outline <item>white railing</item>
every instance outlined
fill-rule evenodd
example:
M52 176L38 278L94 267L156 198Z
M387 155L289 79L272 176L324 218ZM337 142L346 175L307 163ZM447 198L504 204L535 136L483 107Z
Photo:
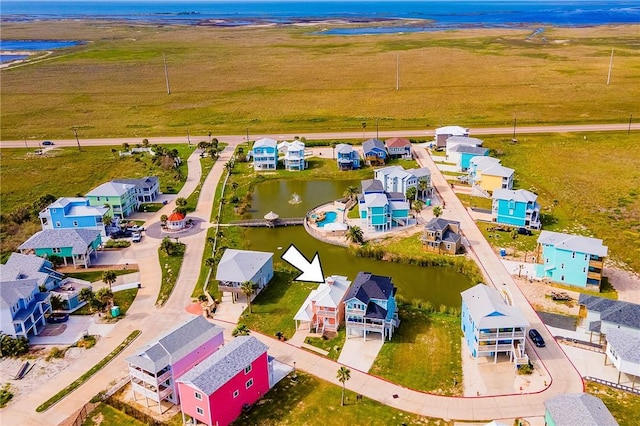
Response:
M153 391L142 386L134 382L132 382L132 390L138 393L142 394L146 397L153 400L154 401L158 402L161 398L157 392Z
M509 344L501 344L497 345L478 345L478 353L504 352L511 352L513 347L513 345Z
M519 331L515 332L508 332L486 333L479 333L479 340L494 340L515 339L513 340L519 339L523 339L526 337L524 331Z
M163 382L171 378L171 371L168 371L162 374L162 375L158 377L158 383Z
M382 330L384 327L384 325L380 324L369 323L365 322L361 322L347 321L346 324L350 327L362 329L367 330Z
M317 316L330 317L334 317L337 315L337 311L319 310L316 313Z
M152 375L144 372L140 370L129 368L129 372L131 376L144 382L149 384L156 385L157 381L155 377Z

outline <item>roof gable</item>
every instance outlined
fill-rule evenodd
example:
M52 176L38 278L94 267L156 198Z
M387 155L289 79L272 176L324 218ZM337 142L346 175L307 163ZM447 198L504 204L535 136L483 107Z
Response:
M411 144L411 143L409 139L400 137L396 137L396 138L387 139L386 141L386 145L387 147L398 148L403 148L409 146L410 148Z
M86 194L88 196L115 196L120 197L125 194L129 191L135 188L135 186L131 184L127 183L120 183L113 181L104 183L93 189Z
M100 231L87 229L47 229L39 231L17 248L22 249L27 249L62 248L71 247L73 254L85 254L88 246L100 237Z
M503 300L498 291L483 284L479 284L461 293L463 302L467 307L475 323L478 324L478 328L524 327L528 327L529 323L517 307L509 305Z
M547 245L551 245L559 249L583 253L600 256L606 256L608 252L608 247L602 245L602 240L593 238L542 230L537 241L540 244Z
M544 402L545 408L554 421L556 426L618 426L617 422L601 400L594 396L582 392L577 394L560 394Z
M254 251L232 249L228 248L225 251L218 265L216 276L216 280L234 282L243 282L251 280L260 269L270 262L272 263L273 253Z

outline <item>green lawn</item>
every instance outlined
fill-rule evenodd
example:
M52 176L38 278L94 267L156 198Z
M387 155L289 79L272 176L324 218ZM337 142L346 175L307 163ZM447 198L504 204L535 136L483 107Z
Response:
M121 316L124 316L135 299L136 295L137 297L138 288L133 288L112 293L114 294L113 301L115 306L119 306ZM90 309L89 305L85 304L84 306L74 312L73 315L89 315L93 314Z
M264 426L287 425L362 425L381 426L406 424L411 425L451 425L452 423L439 419L432 419L400 411L364 397L356 403L356 393L347 390L345 394L347 399L345 406L341 406L341 387L298 371L298 382L292 382L289 377L282 380L259 401L249 413L241 415L233 424L238 425L257 425Z
M251 306L253 313L249 314L247 308L239 322L243 323L251 329L256 330L268 336L273 336L279 331L283 333L286 338L291 338L295 331L295 325L293 317L312 289L316 288L318 284L291 281L296 276L292 273L277 271L269 285L256 296ZM246 306L245 297L241 295L239 302Z
M305 343L309 344L316 347L327 351L328 353L327 357L331 359L336 360L339 358L341 351L344 346L346 335L346 331L344 327L341 327L336 335L332 338L326 339L322 337L309 337L305 339Z
M150 212L148 213L156 212L163 208L165 204L161 203L142 203L140 207L140 211L145 212Z
M481 209L492 210L492 199L490 198L481 197L473 196L465 194L456 194L457 196L465 207L473 207Z
M158 249L160 266L162 270L162 282L156 304L163 305L170 296L174 288L178 278L182 264L186 247L185 243L173 243L173 247L169 254L160 248Z
M620 426L634 426L638 424L638 418L640 418L640 397L627 392L611 388L607 386L587 381L585 383L587 393L597 396L601 399L618 422Z
M426 312L403 305L400 309L400 317L401 323L394 333L393 338L384 344L370 371L370 373L409 388L445 395L462 395L461 339L460 322L460 317ZM458 384L453 384L455 378Z
M539 236L539 231L532 231L532 235L517 235L515 240L510 232L497 231L495 229L497 225L495 223L477 222L478 227L487 241L494 247L501 248L503 247L513 249L520 255L524 256L524 253L527 252L527 260L530 260L537 245L537 239Z
M116 409L107 404L102 403L92 412L83 423L82 426L119 426L123 425L134 426L144 426L144 423L141 422L119 410Z
M90 282L102 281L103 270L93 270L84 272L73 272L65 273L65 276L70 277L81 279ZM119 269L117 270L113 270L116 276L120 276L130 274L138 271L134 269Z

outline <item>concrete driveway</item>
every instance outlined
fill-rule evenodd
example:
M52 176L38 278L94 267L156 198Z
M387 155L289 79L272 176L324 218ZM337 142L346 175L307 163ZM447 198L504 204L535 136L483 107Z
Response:
M93 322L92 316L70 316L67 322L59 324L47 324L39 336L34 336L29 339L31 344L38 345L70 345L81 339L85 332L89 333L89 329Z
M356 369L365 373L369 371L384 343L379 333L372 333L368 336L366 341L360 336L347 336L339 358L338 362L352 368Z

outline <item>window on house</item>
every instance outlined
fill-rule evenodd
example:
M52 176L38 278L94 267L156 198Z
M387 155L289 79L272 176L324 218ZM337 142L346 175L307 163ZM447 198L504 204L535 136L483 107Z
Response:
M586 262L587 258L588 260L588 256L586 253L584 257Z
M249 389L253 384L253 378L247 381L245 387L246 385L246 389Z
M56 227L61 227L61 222L57 221L56 222Z
M564 263L561 263L561 269L564 269Z
M576 253L574 252L572 252L572 258L575 258Z
M76 227L78 226L78 222L77 221L73 221L73 226Z
M233 393L233 398L237 398L239 395L239 390L235 390Z
M583 273L586 273L586 267L583 267Z
M204 410L201 408L200 407L196 407L196 412L200 415L204 415Z
M247 373L251 372L252 368L251 364L250 366L249 364L244 370L245 374L249 374Z
M52 248L52 252L56 254L60 254L61 252L61 248Z
M561 275L561 281L564 281L565 277L564 275Z
M202 400L202 394L196 391L195 393L194 391L194 395L196 399L201 400Z

